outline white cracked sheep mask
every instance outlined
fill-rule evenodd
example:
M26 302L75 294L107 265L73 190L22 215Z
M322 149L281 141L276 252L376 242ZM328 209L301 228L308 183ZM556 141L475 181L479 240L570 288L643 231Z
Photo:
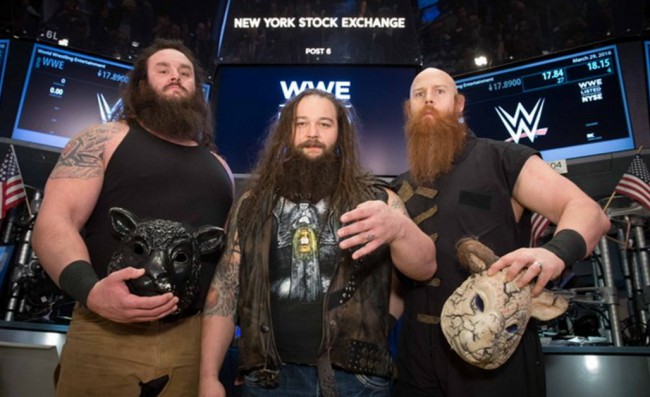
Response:
M530 316L545 321L555 318L565 312L569 302L563 297L546 290L536 297L531 296L532 284L521 288L517 288L516 281L524 273L520 273L512 282L506 282L506 268L492 276L487 276L486 270L499 259L489 248L474 239L462 239L457 246L457 253L460 263L472 273L470 277L454 291L444 304L440 320L443 333L454 351L469 363L484 369L495 369L505 363L515 350L525 330Z

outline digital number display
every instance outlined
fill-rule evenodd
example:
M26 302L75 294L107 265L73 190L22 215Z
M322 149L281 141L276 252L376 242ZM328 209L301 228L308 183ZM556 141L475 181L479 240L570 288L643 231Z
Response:
M97 72L97 76L102 79L104 79L110 81L115 81L121 83L128 83L128 76L125 75L127 74L121 73L117 73L105 70L100 70Z
M635 149L616 46L612 45L589 50L576 52L494 72L457 80L458 90L466 97L465 118L469 126L479 136L529 145L540 151L546 161L582 157L618 151Z

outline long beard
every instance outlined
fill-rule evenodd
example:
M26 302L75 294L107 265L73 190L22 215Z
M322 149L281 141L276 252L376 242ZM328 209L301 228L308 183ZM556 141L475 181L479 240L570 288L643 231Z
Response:
M145 83L134 93L133 102L138 120L147 128L165 138L182 141L187 140L198 141L199 133L205 129L205 121L209 110L201 95L194 95L183 98L169 98L163 97L154 91L149 84Z
M280 165L282 169L280 173L280 179L277 186L279 194L295 202L304 201L315 203L326 197L331 196L336 188L339 176L340 166L339 158L330 150L325 151L322 155L317 158L313 159L307 157L300 151L294 148L288 150L287 155Z
M408 161L411 175L416 183L421 183L435 180L441 175L448 172L452 168L454 160L463 148L466 140L467 128L464 124L458 121L458 115L444 115L430 108L426 110L433 111L433 118L423 116L424 109L418 114L408 117L405 128L406 133Z

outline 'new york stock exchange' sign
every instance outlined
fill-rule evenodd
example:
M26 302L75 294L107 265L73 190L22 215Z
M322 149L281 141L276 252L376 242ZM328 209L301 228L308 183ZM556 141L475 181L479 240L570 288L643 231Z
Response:
M243 2L230 2L219 42L218 59L219 63L242 64L314 63L395 64L417 64L419 60L418 48L411 5L407 0L393 1L390 6L380 6L364 2L348 2L343 5L323 5L319 10L312 6L294 7L282 6L281 2L259 2L251 9Z

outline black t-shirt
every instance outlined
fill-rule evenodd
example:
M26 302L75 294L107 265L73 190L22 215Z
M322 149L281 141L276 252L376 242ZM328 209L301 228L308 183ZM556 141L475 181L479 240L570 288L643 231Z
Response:
M277 348L283 362L302 364L315 364L322 336L323 300L328 289L334 271L338 249L335 228L330 220L326 201L321 201L317 204L297 203L281 198L273 211L274 219L274 233L270 251L269 279L271 287L271 309L274 335Z

